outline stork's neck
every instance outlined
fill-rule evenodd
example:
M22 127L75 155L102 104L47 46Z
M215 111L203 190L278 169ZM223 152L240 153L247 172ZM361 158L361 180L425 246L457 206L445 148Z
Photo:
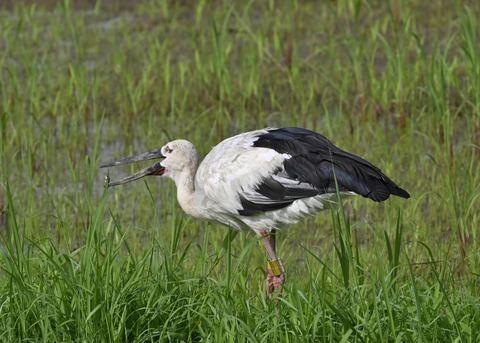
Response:
M187 168L183 170L174 178L177 188L177 198L180 205L185 212L190 215L197 218L201 218L199 210L201 207L201 198L195 188L195 178L197 166L192 166L191 168Z

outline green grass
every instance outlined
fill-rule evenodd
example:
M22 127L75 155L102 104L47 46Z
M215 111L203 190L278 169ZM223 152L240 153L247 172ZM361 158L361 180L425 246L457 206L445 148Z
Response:
M480 340L480 267L478 227L480 220L480 47L479 8L475 1L445 1L429 4L419 1L299 1L229 2L143 0L134 4L108 1L89 6L66 1L44 7L25 1L0 10L0 342L155 342L159 341L266 342L475 342ZM185 138L195 143L202 154L227 136L263 126L302 126L323 133L339 146L372 161L413 196L407 201L398 198L379 204L360 198L347 199L342 209L324 212L280 233L278 253L287 268L287 282L278 308L264 298L266 256L257 237L189 219L176 202L174 184L155 177L106 191L103 187L106 172L98 168L102 162L156 148L175 138ZM110 171L112 180L137 170L137 165Z

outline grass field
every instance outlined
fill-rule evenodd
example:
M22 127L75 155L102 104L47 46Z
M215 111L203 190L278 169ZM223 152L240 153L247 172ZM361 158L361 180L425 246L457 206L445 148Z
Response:
M476 1L307 1L148 1L89 1L6 2L0 13L0 342L309 342L480 342L480 197L480 7ZM264 298L266 258L261 242L252 234L238 234L225 228L189 219L177 204L173 182L154 177L107 191L103 188L106 171L98 169L101 163L162 146L176 137L194 141L202 155L223 139L237 133L267 126L300 126L323 133L339 146L374 163L413 196L408 200L393 198L379 204L360 197L347 199L341 209L324 212L280 233L278 253L287 267L287 283L277 309ZM109 171L114 180L139 169L135 165Z

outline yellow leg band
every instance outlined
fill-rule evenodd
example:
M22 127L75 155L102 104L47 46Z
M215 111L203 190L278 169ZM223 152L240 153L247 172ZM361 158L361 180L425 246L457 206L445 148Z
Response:
M280 259L278 259L276 260L267 262L268 268L269 269L272 271L273 275L277 277L281 275L284 271L283 265Z

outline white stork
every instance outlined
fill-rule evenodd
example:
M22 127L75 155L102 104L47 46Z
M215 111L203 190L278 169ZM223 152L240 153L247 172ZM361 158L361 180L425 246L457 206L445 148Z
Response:
M322 135L302 128L268 128L236 135L223 141L213 148L200 164L199 152L192 143L186 140L175 140L156 150L102 165L103 168L152 159L164 160L121 180L108 184L113 187L148 175L167 176L176 183L178 202L186 213L196 218L221 223L237 230L253 230L262 237L268 256L267 295L270 299L275 290L280 289L285 281L285 270L275 251L275 231L283 226L294 223L306 215L310 215L329 207L336 199L337 186L341 194L357 194L377 202L384 201L391 195L407 198L411 196L382 173L380 169L363 159L338 148Z

